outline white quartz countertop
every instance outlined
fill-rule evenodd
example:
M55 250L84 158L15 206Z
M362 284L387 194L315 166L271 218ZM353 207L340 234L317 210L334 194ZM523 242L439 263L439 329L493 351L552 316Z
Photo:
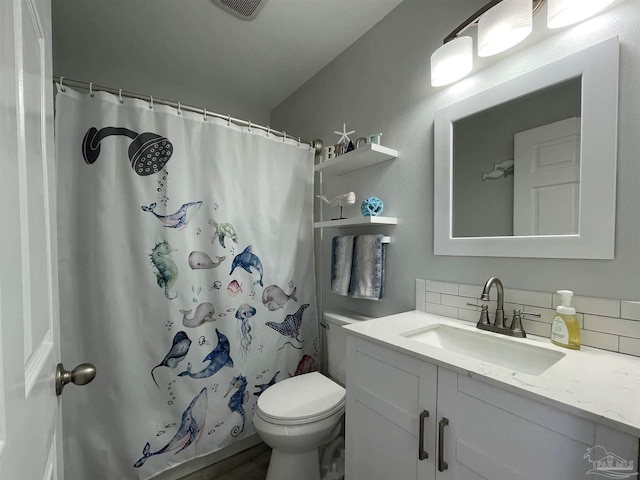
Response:
M633 435L640 437L640 358L582 346L581 350L571 350L553 345L550 340L542 337L530 336L523 340L476 329L475 324L418 311L411 311L356 323L344 327L349 333L400 352L487 382L508 390ZM439 324L452 326L482 334L553 350L566 355L545 371L536 375L526 374L421 342L400 334Z

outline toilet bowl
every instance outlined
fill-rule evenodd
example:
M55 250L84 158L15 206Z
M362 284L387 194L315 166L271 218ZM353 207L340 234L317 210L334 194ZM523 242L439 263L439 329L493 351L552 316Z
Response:
M333 453L336 438L340 436L342 420L345 409L346 361L346 333L342 326L371 318L345 310L325 311L323 317L326 334L327 367L330 378L316 372L292 377L281 381L270 387L259 396L253 419L254 427L264 442L272 448L272 452L267 474L266 480L321 480L321 470L319 458L319 447L329 444L334 447L325 457L329 464L321 466L324 474L331 470ZM338 479L343 477L331 473L330 478Z
M320 480L319 457L318 448L329 440L333 431L339 424L345 409L345 389L328 378L316 372L289 378L277 383L264 392L259 398L253 420L253 424L263 441L273 449L267 473L266 480Z

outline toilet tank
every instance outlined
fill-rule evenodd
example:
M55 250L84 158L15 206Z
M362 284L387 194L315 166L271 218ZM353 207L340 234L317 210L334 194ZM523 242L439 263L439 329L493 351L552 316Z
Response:
M370 319L374 317L365 316L348 310L333 310L323 312L323 319L326 326L327 357L328 373L330 377L344 386L346 383L346 333L342 326Z

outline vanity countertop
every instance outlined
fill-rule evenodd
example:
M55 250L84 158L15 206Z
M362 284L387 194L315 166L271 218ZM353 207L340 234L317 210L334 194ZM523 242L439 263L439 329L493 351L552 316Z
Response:
M571 350L555 346L545 337L529 336L524 340L486 332L481 333L554 350L566 354L563 358L539 375L531 375L518 372L415 340L400 335L405 332L441 324L478 332L474 325L467 322L418 311L410 311L345 326L349 333L400 352L481 380L505 389L636 436L640 437L640 358L583 346L581 350Z

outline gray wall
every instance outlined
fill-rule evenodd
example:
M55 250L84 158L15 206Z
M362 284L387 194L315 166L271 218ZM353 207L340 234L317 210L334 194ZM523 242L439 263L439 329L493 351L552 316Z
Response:
M190 105L242 119L247 119L266 126L269 122L269 111L249 100L215 88L206 87L206 78L190 78L183 75L179 83L169 80L169 76L160 75L135 62L136 55L130 55L114 48L108 58L94 54L95 46L92 42L110 45L114 44L114 39L127 35L127 28L115 23L111 23L100 14L105 10L111 15L122 16L126 21L126 9L117 10L118 6L110 6L108 2L87 1L73 13L95 30L95 34L86 38L68 30L76 25L77 19L70 21L65 17L68 13L69 4L55 5L55 1L52 9L53 37L53 67L54 75L102 85L173 101L179 101L184 105ZM163 34L160 26L144 24L140 26L158 35L150 34L148 40L156 43L169 39L176 34L173 30ZM158 48L142 45L131 44L130 48L136 52L147 49L146 56L161 62L164 60ZM180 69L179 65L168 64L167 69ZM177 33L183 27L180 23L183 19L178 19ZM102 37L99 32L107 32Z
M336 142L338 138L332 131L341 129L343 122L357 131L354 137L375 132L383 132L382 144L401 151L397 160L324 181L325 193L329 196L353 190L360 200L369 195L380 196L385 203L385 215L399 217L397 227L345 229L328 229L318 235L317 268L323 309L338 306L378 315L413 309L415 304L415 278L424 278L478 284L495 275L501 278L507 287L546 291L567 288L583 295L640 300L640 175L638 121L640 106L640 29L640 11L637 0L623 2L596 18L573 27L551 32L538 25L539 34L514 50L482 64L475 75L453 86L437 89L430 86L430 56L450 31L483 4L484 0L406 0L362 38L270 113L272 126L309 138L323 138L326 144ZM616 257L613 261L433 256L433 117L437 109L615 35L621 36L616 247ZM386 298L380 303L337 296L329 292L330 242L333 235L360 232L381 232L393 236L387 255ZM357 205L345 211L350 216L359 215Z

